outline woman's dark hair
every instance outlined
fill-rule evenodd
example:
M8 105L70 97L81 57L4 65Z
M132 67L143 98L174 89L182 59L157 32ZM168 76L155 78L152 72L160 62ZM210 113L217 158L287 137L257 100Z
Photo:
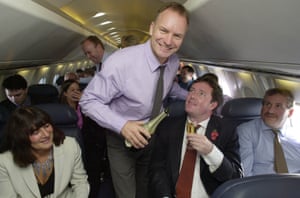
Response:
M67 93L67 91L72 84L75 83L79 85L78 81L71 79L64 81L61 86L60 89L59 101L64 104L68 104L66 97L64 94L66 91Z
M15 110L11 115L5 127L4 132L4 136L3 140L1 144L0 153L7 151L11 151L13 156L14 161L17 165L21 167L25 167L34 162L36 158L33 154L31 144L29 137L36 130L48 123L52 125L53 129L53 143L57 146L63 143L65 136L63 132L59 129L55 127L50 117L47 113L40 109L30 106L25 107L21 107Z

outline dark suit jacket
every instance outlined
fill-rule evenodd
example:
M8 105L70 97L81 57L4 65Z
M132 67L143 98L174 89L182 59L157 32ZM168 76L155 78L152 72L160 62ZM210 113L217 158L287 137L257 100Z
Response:
M180 166L182 143L185 129L186 115L183 116L166 118L157 128L154 146L149 169L149 192L151 193L150 197L157 198L165 196L174 197L175 195L175 188L177 179L179 175L179 170ZM201 179L208 194L211 195L214 190L221 184L226 181L234 178L238 178L242 177L242 171L240 162L238 138L235 132L234 128L230 128L226 127L220 118L215 116L212 116L208 124L205 135L223 152L224 158L221 165L214 173L210 173L208 166L202 158L200 162L200 173ZM217 132L218 136L214 139L215 132L211 135L213 131Z
M17 107L16 105L9 100L7 99L4 100L0 102L0 106L2 106L9 114L14 111Z

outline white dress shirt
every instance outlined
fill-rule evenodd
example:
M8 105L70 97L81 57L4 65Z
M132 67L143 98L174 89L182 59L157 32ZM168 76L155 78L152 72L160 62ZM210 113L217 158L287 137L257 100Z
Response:
M209 154L205 155L200 155L202 154L197 153L196 165L195 165L193 181L191 196L191 198L207 198L209 197L205 189L200 177L200 158L201 156L204 160L209 166L209 171L214 172L221 164L224 156L222 152L214 145L212 150ZM198 123L201 127L197 129L196 133L199 134L205 135L206 128L210 118L207 119L199 123ZM182 168L182 165L187 145L187 140L186 135L187 133L186 128L188 127L185 127L185 133L182 148L181 161L181 165L180 165Z

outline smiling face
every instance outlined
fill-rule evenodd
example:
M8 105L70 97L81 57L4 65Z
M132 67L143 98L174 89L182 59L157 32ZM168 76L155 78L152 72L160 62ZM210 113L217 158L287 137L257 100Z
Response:
M275 95L265 96L261 112L261 116L265 124L270 127L276 129L281 128L289 117L292 116L293 112L293 108L288 108L288 102L287 97L284 96L280 94L273 94Z
M84 53L87 57L89 59L96 64L99 64L102 60L104 52L104 50L100 44L96 44L88 40L86 40L82 45L82 49Z
M150 29L151 41L151 46L153 51L155 55L158 59L161 64L165 63L167 61L168 57L177 52L181 45L188 27L186 17L181 15L177 12L176 12L171 9L166 9L158 15L156 21L151 23Z
M197 83L193 83L189 91L187 98L186 97L185 109L188 114L190 118L193 122L200 122L207 119L208 118L212 115L213 111L217 106L218 102L212 102L212 95L213 89L208 83L204 82L195 82Z
M73 82L64 93L63 93L66 98L66 99L69 104L74 102L78 102L80 98L77 97L81 92L79 84L77 82Z
M32 133L29 137L29 138L33 152L39 152L48 151L52 148L53 142L53 128L51 124L47 123L46 124L35 130Z

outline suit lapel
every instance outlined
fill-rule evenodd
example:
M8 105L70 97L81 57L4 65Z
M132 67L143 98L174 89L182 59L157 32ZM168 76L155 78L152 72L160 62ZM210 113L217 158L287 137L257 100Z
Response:
M53 147L54 163L55 177L54 185L55 183L54 190L54 196L56 196L55 192L61 192L61 181L64 177L64 168L65 166L63 165L64 161L64 156L63 151L61 146L59 147L58 147L54 145Z
M33 171L32 165L27 166L29 167L24 168L20 168L20 171L24 181L34 196L35 197L40 198L40 194L36 178Z
M184 116L177 122L173 122L172 125L174 126L172 131L169 133L174 133L170 136L174 138L172 138L170 144L174 144L175 145L171 147L173 148L171 152L172 156L171 158L172 160L171 165L172 163L172 169L173 181L176 182L179 175L180 166L181 158L182 146L182 142L184 137L185 125L186 121L186 117Z

